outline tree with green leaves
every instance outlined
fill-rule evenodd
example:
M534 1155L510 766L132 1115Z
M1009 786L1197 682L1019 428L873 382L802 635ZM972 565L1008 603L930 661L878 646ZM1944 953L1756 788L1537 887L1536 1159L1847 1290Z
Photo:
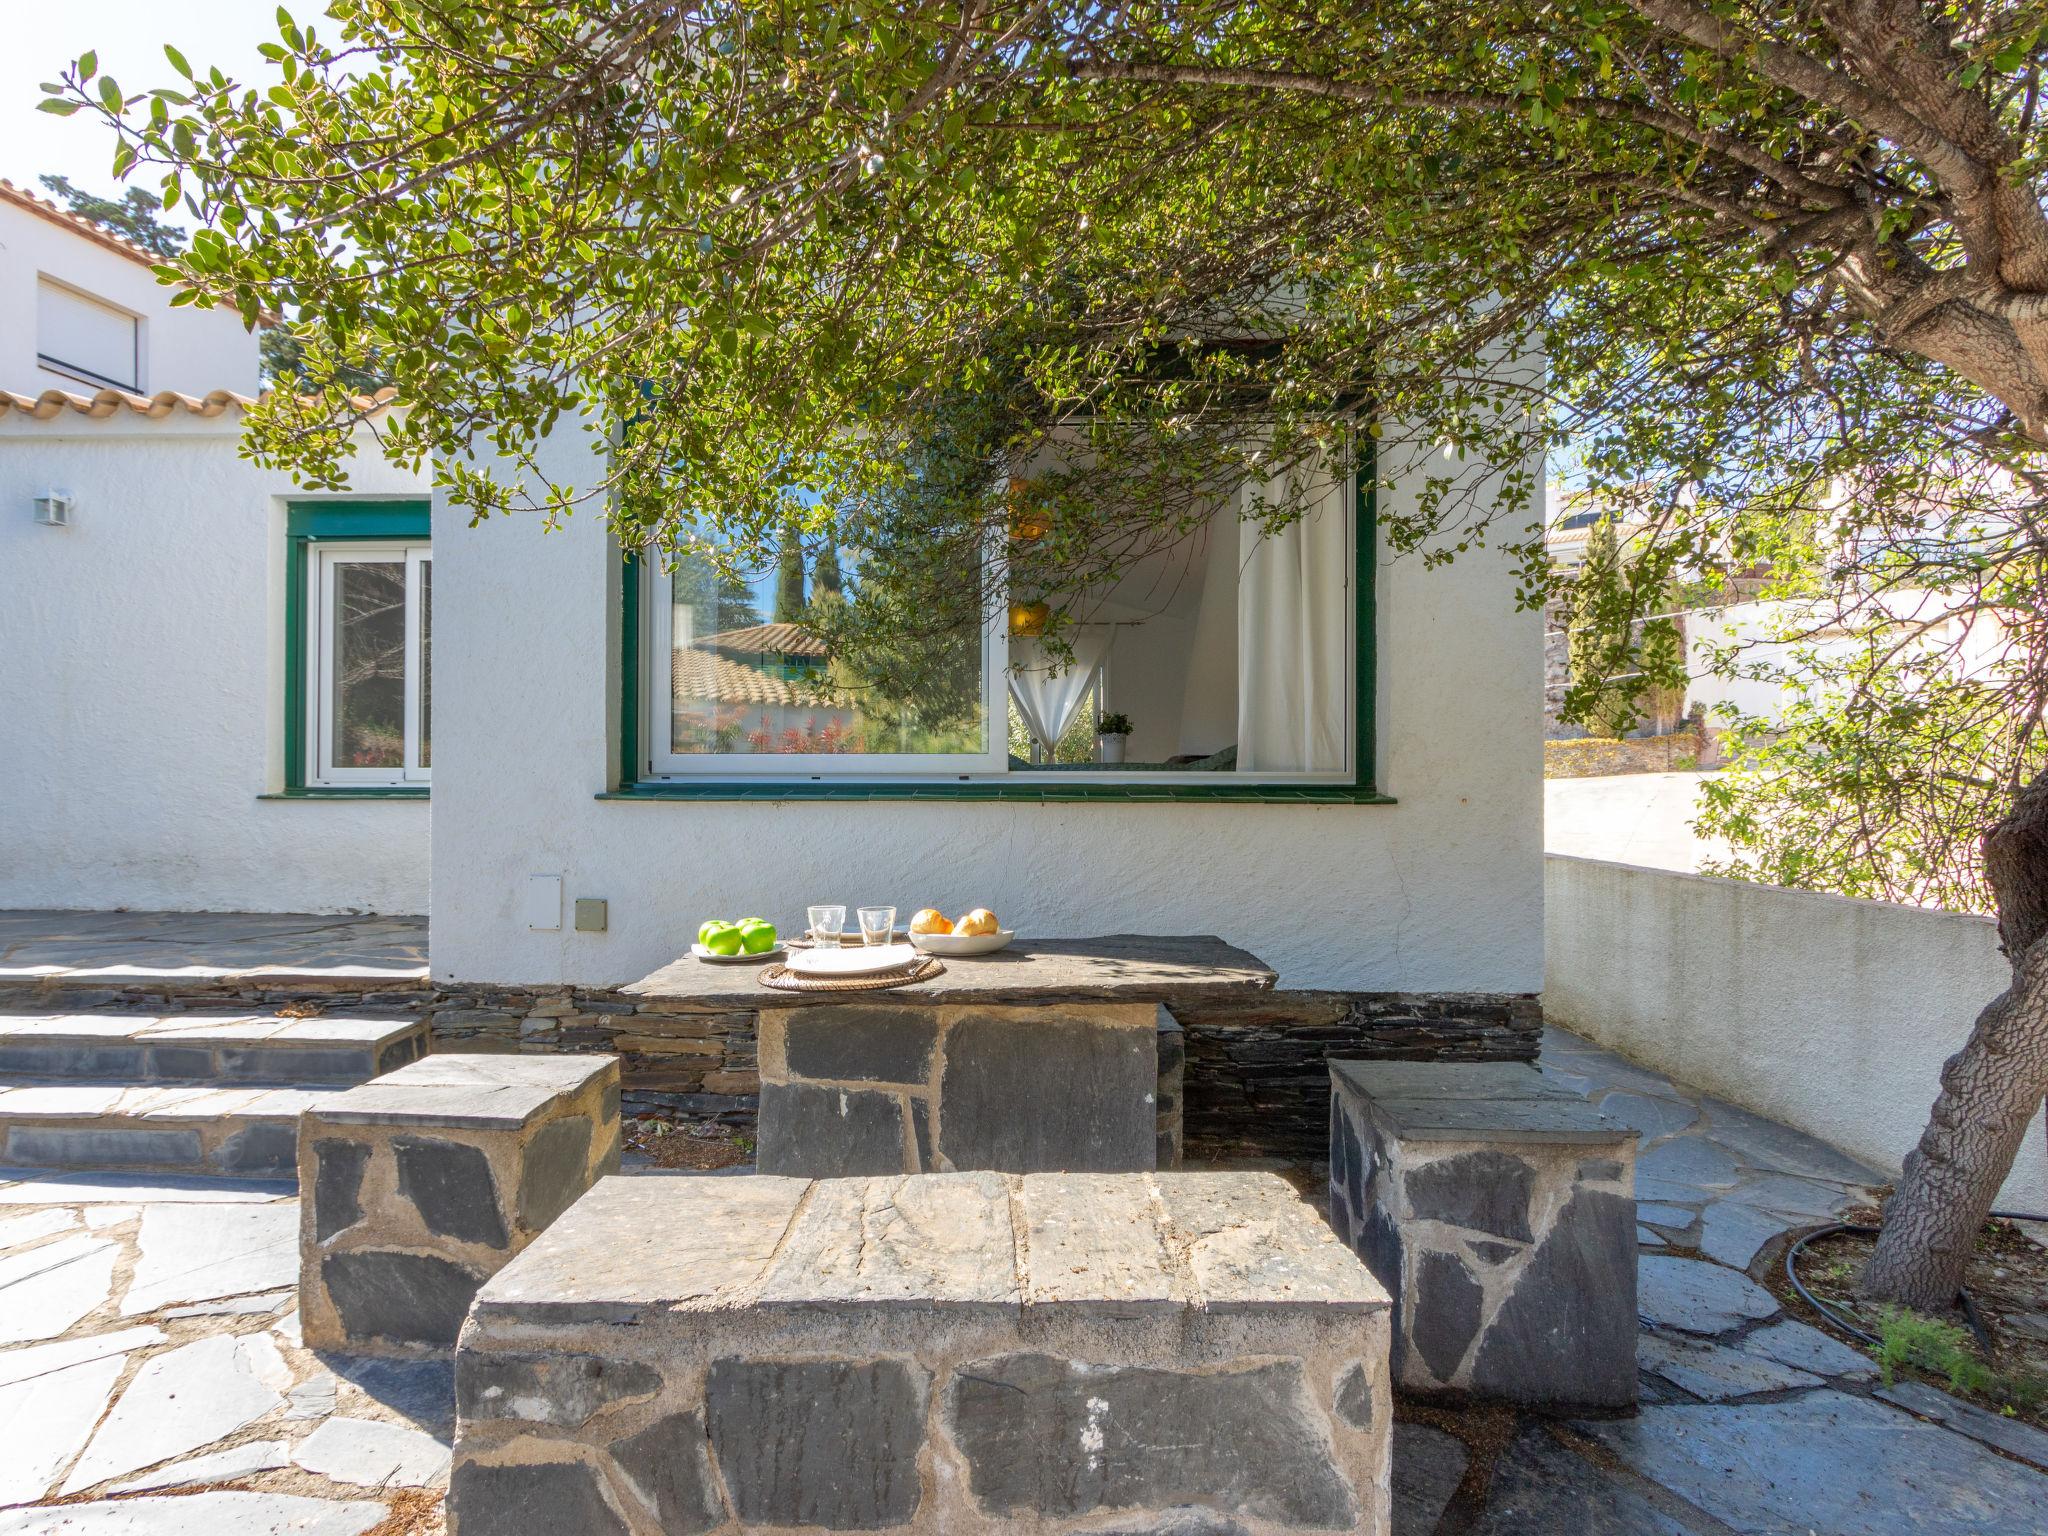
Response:
M1618 681L1604 670L1618 653L1626 660L1630 657L1627 630L1635 617L1623 577L1621 547L1612 517L1600 516L1589 533L1583 562L1573 577L1567 625L1568 675L1572 691L1586 701L1577 710L1595 736L1624 737L1640 721L1635 702L1638 690L1634 679Z
M315 486L343 485L358 415L343 370L378 358L411 407L379 440L474 513L602 509L626 546L717 547L765 568L786 525L902 486L901 425L950 392L1023 382L998 467L963 493L960 515L1003 537L1008 477L1056 443L1067 467L1033 479L1053 529L1023 578L1058 613L1244 483L1316 461L1347 470L1373 440L1380 472L1430 465L1422 495L1382 507L1391 551L1434 563L1495 543L1522 555L1531 605L1551 586L1525 510L1537 498L1532 448L1572 441L1591 487L1642 533L1626 579L1638 596L1758 566L1868 628L1930 738L1957 707L1989 721L1932 776L1873 752L1832 782L1876 814L1794 824L1832 850L1816 871L1872 859L1890 807L1944 799L1957 828L1987 829L2045 765L2035 730L2048 660L2038 515L2048 423L2048 130L2038 112L2048 10L2039 0L1584 0L1580 3L1276 0L1165 6L919 0L890 4L336 0L314 27L283 16L262 83L170 57L172 84L132 92L82 56L53 83L51 110L96 112L118 128L117 174L152 173L201 228L173 272L194 302L295 314L311 391L250 415L252 451ZM1975 1098L1955 1071L1895 1199L1872 1288L1923 1305L1952 1297L2017 1111L2048 1087L2048 954L2017 924L2011 1031L1982 1028L1959 1060L1996 1060L2015 1092ZM1906 584L1950 614L1995 616L2008 640L1994 665L1932 652ZM551 484L535 449L556 430L592 431L609 445L600 484ZM1612 631L1637 666L1677 667L1675 628L1657 616ZM1744 824L1768 828L1775 782L1828 767L1798 753L1758 764ZM1827 705L1881 729L1887 687ZM480 438L510 470L488 470L466 452ZM1540 335L1549 371L1517 365Z
M164 204L144 187L130 186L119 200L96 195L73 185L68 178L56 175L39 176L39 183L72 212L160 257L171 258L180 255L186 247L186 231L162 220Z

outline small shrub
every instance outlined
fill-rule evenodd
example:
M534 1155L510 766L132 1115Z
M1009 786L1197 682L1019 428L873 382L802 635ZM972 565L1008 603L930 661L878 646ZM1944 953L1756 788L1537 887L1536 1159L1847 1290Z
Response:
M1879 1313L1879 1369L1886 1385L1893 1383L1898 1366L1906 1365L1946 1379L1952 1391L1979 1395L1995 1401L2004 1411L2031 1409L2048 1400L2048 1382L2034 1376L1999 1372L1976 1355L1971 1336L1957 1324L1892 1306Z

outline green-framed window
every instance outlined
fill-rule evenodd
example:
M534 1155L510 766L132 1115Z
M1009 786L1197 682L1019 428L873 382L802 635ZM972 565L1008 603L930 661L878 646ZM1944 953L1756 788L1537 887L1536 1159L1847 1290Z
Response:
M1373 467L1368 457L1344 491L1348 505L1342 656L1323 655L1319 662L1342 697L1345 736L1341 769L1313 772L1207 771L1188 763L1073 764L1065 737L1056 764L1048 753L1002 753L1004 721L1000 713L986 720L999 760L993 770L906 772L899 756L882 772L856 758L827 762L813 752L780 758L764 744L751 754L703 750L703 730L679 724L684 692L683 667L665 651L680 647L691 620L661 611L681 591L649 563L629 554L621 563L618 786L600 799L768 800L839 799L1390 803L1376 788L1376 509ZM1121 664L1114 644L1088 682L1085 707L1139 714L1157 693L1141 667ZM715 638L703 648L720 651L719 675L752 658L728 644L734 633L713 611ZM1011 743L1017 742L1017 704L997 681L990 689L991 702L1009 716ZM707 676L707 665L692 657L691 679ZM772 735L765 715L757 737Z
M284 657L285 795L346 798L425 798L429 793L432 753L432 570L429 503L423 500L363 501L294 501L287 506Z

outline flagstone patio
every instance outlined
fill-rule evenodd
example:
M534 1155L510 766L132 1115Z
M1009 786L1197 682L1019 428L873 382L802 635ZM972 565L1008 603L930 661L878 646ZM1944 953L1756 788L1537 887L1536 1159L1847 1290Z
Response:
M1642 1411L1636 1418L1548 1422L1499 1410L1406 1409L1395 1433L1395 1530L1399 1536L1724 1536L1728 1532L1818 1532L1852 1536L2048 1531L2048 1436L1912 1381L1884 1388L1863 1355L1794 1319L1748 1274L1776 1238L1865 1202L1879 1175L1800 1133L1691 1090L1553 1028L1545 1037L1542 1071L1642 1131L1639 1184ZM452 1377L446 1363L375 1360L306 1350L296 1324L297 1191L288 1183L0 1168L0 1521L0 1536L214 1536L222 1529L338 1536L437 1530L452 1427ZM423 973L423 926L392 919L276 919L138 914L0 914L0 986L41 976Z

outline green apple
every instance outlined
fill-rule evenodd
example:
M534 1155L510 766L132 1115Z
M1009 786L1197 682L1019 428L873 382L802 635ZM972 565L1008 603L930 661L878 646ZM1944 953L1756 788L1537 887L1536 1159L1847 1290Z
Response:
M724 919L710 919L701 924L696 936L698 944L705 944L709 936L713 931L730 925Z
M749 954L759 954L774 949L778 941L777 930L773 924L763 918L742 918L736 926L741 934L744 951Z
M726 922L721 922L708 926L708 930L700 940L706 950L716 955L729 956L741 954L743 946L743 934L737 926Z

